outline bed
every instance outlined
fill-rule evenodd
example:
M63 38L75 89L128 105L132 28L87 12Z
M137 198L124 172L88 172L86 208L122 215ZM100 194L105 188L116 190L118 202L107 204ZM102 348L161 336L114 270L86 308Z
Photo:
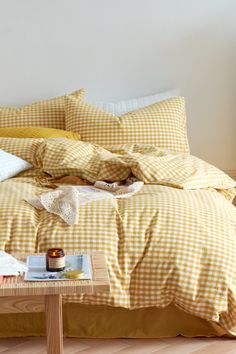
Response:
M111 284L111 294L86 295L65 297L63 306L65 336L112 338L116 337L151 338L180 335L191 336L236 336L236 274L235 253L236 249L235 232L236 208L231 204L236 192L234 181L214 167L190 155L185 149L186 143L181 143L181 149L173 147L173 138L170 142L172 149L168 150L153 143L116 141L112 145L110 140L104 143L104 133L92 144L90 135L87 140L83 124L79 130L83 141L64 138L27 138L0 137L0 148L30 162L33 167L0 183L0 249L13 254L21 252L43 252L54 246L61 247L67 252L76 250L85 251L103 250L107 260ZM68 175L78 175L93 182L98 179L109 180L123 180L131 173L146 183L138 194L126 199L96 201L80 207L77 222L73 225L67 225L61 219L45 210L39 211L27 203L26 199L49 190L41 182L47 178ZM43 314L0 315L0 337L45 335ZM85 110L91 114L91 106L85 106ZM72 125L69 130L77 131ZM92 135L90 124L88 134Z

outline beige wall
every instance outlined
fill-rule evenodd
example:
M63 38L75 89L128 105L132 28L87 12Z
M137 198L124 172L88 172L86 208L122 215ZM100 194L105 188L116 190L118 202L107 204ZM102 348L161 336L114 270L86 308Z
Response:
M31 101L56 95L84 86L88 92L89 98L115 100L149 94L178 86L187 100L188 124L189 136L192 153L224 169L236 170L236 0L230 0L6 0L0 0L0 105L24 104Z

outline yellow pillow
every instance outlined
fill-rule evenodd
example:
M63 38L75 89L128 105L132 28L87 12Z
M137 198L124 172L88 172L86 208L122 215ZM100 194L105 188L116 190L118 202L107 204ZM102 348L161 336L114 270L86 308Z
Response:
M63 96L37 102L17 108L13 107L0 107L0 127L27 127L37 126L53 128L61 129L65 129L65 96ZM72 96L78 99L83 99L84 95L84 90L83 89L71 93Z
M62 137L74 140L80 140L80 135L77 133L72 132L59 129L48 128L36 127L24 127L20 128L0 128L0 137L22 138L55 138Z
M118 116L95 107L81 100L68 95L66 98L66 109L65 116L66 130L74 131L79 133L82 141L91 142L104 146L115 144L124 144L128 143L147 144L153 145L176 152L189 152L189 148L186 127L185 101L183 97L176 97L162 101L140 109Z

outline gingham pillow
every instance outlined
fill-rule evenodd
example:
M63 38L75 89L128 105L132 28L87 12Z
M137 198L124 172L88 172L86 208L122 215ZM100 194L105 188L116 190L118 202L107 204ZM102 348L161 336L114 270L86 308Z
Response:
M141 144L149 144L158 146L172 151L189 153L189 147L187 137L186 125L185 102L184 97L177 97L165 100L137 110L125 114L121 116L116 116L96 107L71 96L66 96L66 109L65 116L66 130L74 131L79 133L83 141L96 143L102 146L114 144L134 143Z
M65 127L65 96L61 96L47 100L37 102L17 108L13 107L0 107L0 127L31 127L38 126L51 128L64 129ZM84 95L84 90L83 89L71 93L71 96L78 99L83 99Z

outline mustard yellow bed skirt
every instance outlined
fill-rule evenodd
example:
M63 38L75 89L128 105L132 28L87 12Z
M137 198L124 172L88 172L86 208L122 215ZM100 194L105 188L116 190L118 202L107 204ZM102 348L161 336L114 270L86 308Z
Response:
M63 309L64 323L64 336L69 337L94 338L150 338L173 337L180 335L189 337L200 336L219 336L228 335L216 323L210 322L188 314L171 305L164 309L152 308L133 310L131 311L126 309L103 306L93 306L74 304L66 304ZM9 314L0 315L0 337L39 336L43 336L46 334L44 313L30 313L26 314Z

